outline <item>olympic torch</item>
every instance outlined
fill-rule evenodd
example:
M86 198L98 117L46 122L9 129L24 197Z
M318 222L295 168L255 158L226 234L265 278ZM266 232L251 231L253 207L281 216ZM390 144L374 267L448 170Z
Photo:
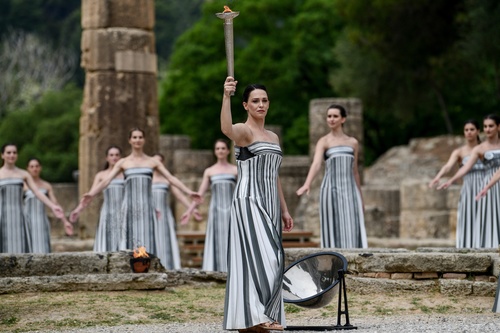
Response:
M239 15L239 12L233 12L228 6L224 6L224 11L221 13L216 13L216 16L224 21L224 33L225 45L227 64L227 75L234 78L234 48L233 25L233 19ZM234 92L231 92L231 95L234 95Z

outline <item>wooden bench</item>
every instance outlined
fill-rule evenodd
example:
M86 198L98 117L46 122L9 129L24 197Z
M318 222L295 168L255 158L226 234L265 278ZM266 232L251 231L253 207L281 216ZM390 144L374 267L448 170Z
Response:
M181 231L177 233L180 250L181 262L182 267L194 267L192 268L201 267L202 263L205 237L205 232L193 231ZM288 232L283 232L283 247L286 248L313 247L318 247L319 243L309 240L313 237L313 233L309 231L299 230Z

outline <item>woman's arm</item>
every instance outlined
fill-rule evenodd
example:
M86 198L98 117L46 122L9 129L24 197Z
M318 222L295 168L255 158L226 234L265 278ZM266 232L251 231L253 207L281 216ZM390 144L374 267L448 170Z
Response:
M23 170L23 174L24 178L26 184L36 197L52 210L54 214L57 218L61 219L64 217L64 213L61 207L53 202L37 188L36 184L33 179L29 173Z
M199 194L191 190L185 185L176 177L169 172L160 161L155 160L155 166L158 172L164 176L167 179L170 184L176 187L188 195L194 200L198 202L201 202L201 198Z
M479 192L475 198L477 200L478 200L486 195L489 189L496 183L500 180L500 169L498 169L493 175L489 182L485 185L483 189Z
M317 143L315 149L314 157L307 176L303 186L299 188L296 192L297 195L300 196L305 193L309 195L311 184L317 174L320 170L324 151L323 142L323 137Z
M454 165L458 162L460 158L459 149L455 149L450 156L447 162L440 170L436 176L429 182L428 187L432 188L438 184L442 176L449 172Z
M283 230L288 232L292 230L294 225L293 223L293 219L289 213L287 206L282 189L282 188L279 176L277 180L278 192L280 201L282 220L284 224L283 229Z
M66 235L71 236L73 235L73 226L67 219L65 215L63 215L63 217L59 219L63 222L65 230ZM59 204L53 190L53 188L50 183L46 182L45 183L47 190L48 196L51 201L56 204L59 205Z
M359 145L357 141L358 140L355 140L354 149L354 154L353 169L353 173L358 191L360 195L362 203L363 210L364 212L364 202L362 194L360 177L359 173L358 164L358 159Z
M238 145L245 145L253 140L250 139L251 134L250 131L246 125L241 123L235 124L232 123L231 102L230 93L235 91L237 83L232 77L227 77L224 86L224 92L223 97L220 117L221 125L221 129L222 133L232 140Z
M436 188L439 190L444 189L446 189L453 184L453 182L462 177L468 172L470 171L479 158L480 154L479 146L476 146L472 151L469 158L466 163L466 164L461 167L455 174L455 175L446 182Z

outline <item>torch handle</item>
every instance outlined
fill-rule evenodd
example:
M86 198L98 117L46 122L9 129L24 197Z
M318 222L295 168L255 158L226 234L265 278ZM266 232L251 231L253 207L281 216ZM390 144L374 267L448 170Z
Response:
M224 29L225 45L227 64L227 75L234 78L234 48L233 25L233 19L224 19ZM230 95L233 96L235 92L231 92Z

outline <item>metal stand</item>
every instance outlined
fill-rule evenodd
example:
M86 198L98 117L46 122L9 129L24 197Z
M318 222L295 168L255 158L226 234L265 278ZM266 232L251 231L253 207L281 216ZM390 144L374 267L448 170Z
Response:
M337 324L333 326L288 326L283 330L288 331L298 331L302 330L315 331L322 331L345 330L350 330L357 329L357 327L350 324L349 320L348 305L346 289L345 284L345 273L342 268L338 273L340 285L339 286L338 303L337 320ZM345 315L345 323L343 326L341 323L342 321L340 316ZM344 310L342 310L342 303L344 303ZM343 297L343 302L341 301Z

